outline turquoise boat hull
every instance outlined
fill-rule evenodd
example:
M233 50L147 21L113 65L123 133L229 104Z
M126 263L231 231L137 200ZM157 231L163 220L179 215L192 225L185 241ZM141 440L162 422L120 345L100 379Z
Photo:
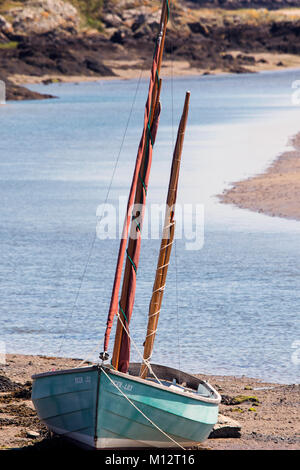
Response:
M166 448L187 447L206 440L218 418L218 409L221 397L208 383L180 371L156 365L151 366L161 383L149 378L145 379L138 378L139 364L131 364L129 374L124 374L105 367L96 366L45 373L33 376L32 400L39 417L51 431L74 441L78 444L99 449L154 448Z

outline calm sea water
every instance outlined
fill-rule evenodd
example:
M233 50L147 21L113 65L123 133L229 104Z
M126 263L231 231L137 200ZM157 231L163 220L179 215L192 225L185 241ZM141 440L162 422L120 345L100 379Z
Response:
M232 182L264 170L288 145L288 139L299 131L300 107L291 105L292 82L300 78L300 71L234 76L164 79L162 99L162 117L155 147L148 197L148 204L165 203L173 145L186 89L191 91L191 107L183 157L178 198L180 204L199 204L204 206L204 243L195 250L187 250L187 239L178 239L172 255L153 360L191 372L245 375L286 383L299 382L299 339L300 281L299 252L300 222L269 217L219 203L217 197ZM54 100L13 103L0 107L0 195L1 199L0 256L0 340L8 352L96 358L101 350L117 255L118 239L94 240L97 207L104 202L127 125L131 105L133 110L107 202L117 207L119 196L127 197L139 139L148 83L143 78L140 83L136 80L70 84L52 84L46 90L60 98ZM160 239L144 238L131 332L140 351L143 343ZM35 85L33 89L44 92L45 86ZM138 361L139 357L133 348L132 359Z

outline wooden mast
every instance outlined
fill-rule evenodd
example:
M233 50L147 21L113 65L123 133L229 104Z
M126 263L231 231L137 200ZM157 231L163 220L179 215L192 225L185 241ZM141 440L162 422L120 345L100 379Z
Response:
M143 155L139 174L140 176L137 182L134 205L139 204L142 206L141 213L133 215L132 220L127 251L127 256L124 273L121 297L119 305L119 314L122 320L118 319L115 338L112 362L112 366L116 369L126 371L126 361L120 364L120 355L125 356L124 350L129 350L129 339L127 333L123 328L123 324L127 323L127 329L130 320L135 294L135 277L139 259L141 230L144 214L146 193L151 162L151 153L155 138L160 110L160 105L159 101L161 86L161 81L159 78L163 54L167 23L169 16L169 6L170 0L164 0L161 16L159 35L154 56L158 54L155 80L150 98L150 114L148 124L150 131L151 142L144 147ZM138 218L138 224L134 220Z
M165 285L172 246L174 238L175 226L174 214L177 195L178 182L182 151L185 131L188 114L190 93L188 91L186 94L184 107L178 131L176 144L173 156L172 166L169 185L164 226L159 256L153 290L149 308L147 333L144 345L144 358L145 362L141 364L140 375L144 379L147 375L147 361L149 361L152 355L154 343Z

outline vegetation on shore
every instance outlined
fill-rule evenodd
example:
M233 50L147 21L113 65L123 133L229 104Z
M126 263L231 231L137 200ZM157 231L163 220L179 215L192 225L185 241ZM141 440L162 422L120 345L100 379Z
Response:
M70 4L71 3L77 8L80 13L83 20L83 25L94 28L100 31L104 30L103 29L103 25L101 19L102 15L102 11L104 0L71 0Z
M0 43L0 49L14 49L18 46L18 42L16 41L11 41L4 43Z

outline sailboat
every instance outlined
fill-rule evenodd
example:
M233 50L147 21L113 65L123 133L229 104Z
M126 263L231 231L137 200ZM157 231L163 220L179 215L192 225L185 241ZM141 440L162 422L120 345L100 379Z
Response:
M184 372L168 367L151 363L151 359L166 280L175 229L175 207L183 142L188 115L190 92L186 93L184 105L172 161L164 225L155 278L149 309L147 331L141 363L130 363L130 350L132 342L129 327L134 301L140 252L142 227L153 150L161 111L160 102L161 80L159 75L161 66L170 5L170 0L163 0L159 32L155 47L142 135L137 155L128 201L119 251L103 347L99 363L66 370L51 371L33 375L32 400L40 420L54 433L72 440L80 445L95 449L162 448L178 448L185 449L206 440L217 421L219 405L221 398L217 391L208 383ZM117 321L112 358L109 362L108 346L113 323L116 317Z

